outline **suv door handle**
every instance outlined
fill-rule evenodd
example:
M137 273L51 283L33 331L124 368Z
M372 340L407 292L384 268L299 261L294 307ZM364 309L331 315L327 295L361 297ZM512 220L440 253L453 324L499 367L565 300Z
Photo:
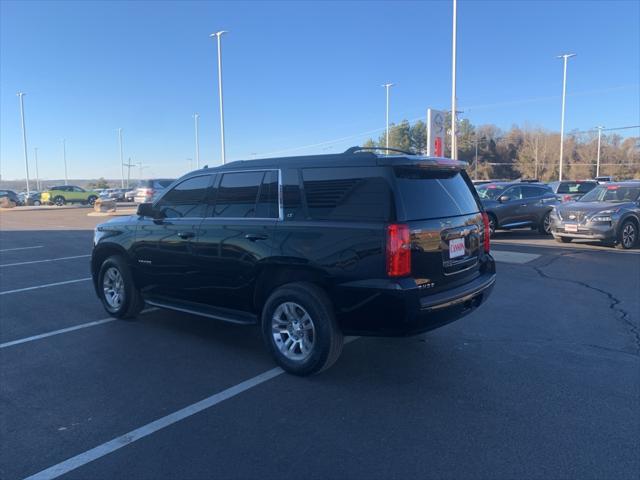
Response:
M254 242L258 240L264 240L268 239L268 235L262 234L253 234L249 233L244 236L245 239L249 240Z
M188 232L179 232L178 231L177 236L182 239L187 239L192 238L196 235L194 234L196 233L187 231Z

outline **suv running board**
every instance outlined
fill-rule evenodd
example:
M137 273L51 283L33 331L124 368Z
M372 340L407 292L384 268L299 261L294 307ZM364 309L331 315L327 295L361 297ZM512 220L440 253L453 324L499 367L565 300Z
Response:
M182 312L214 319L236 324L249 325L253 325L257 324L257 315L247 312L207 305L175 299L159 299L151 297L144 299L147 304L157 307Z

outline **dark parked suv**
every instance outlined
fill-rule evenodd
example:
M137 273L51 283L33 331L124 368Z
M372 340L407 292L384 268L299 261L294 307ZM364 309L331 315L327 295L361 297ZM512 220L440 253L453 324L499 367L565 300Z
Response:
M140 204L137 216L115 219L96 227L91 268L96 291L110 315L122 318L136 317L145 303L236 323L259 325L269 350L284 370L301 375L315 373L331 365L341 353L343 335L410 336L442 326L471 312L487 299L495 282L495 263L489 252L488 220L462 162L404 154L383 156L355 146L342 154L244 161L194 171L173 183L155 203Z
M542 234L551 235L550 213L554 205L560 202L549 186L541 183L523 181L521 182L498 182L477 186L477 191L488 214L491 234L497 229L507 229L529 227L536 229Z

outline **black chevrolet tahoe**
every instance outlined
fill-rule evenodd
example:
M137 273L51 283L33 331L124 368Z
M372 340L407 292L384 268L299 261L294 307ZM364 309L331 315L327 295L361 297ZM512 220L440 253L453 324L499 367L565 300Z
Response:
M268 348L281 368L298 375L314 374L330 366L340 355L344 335L407 336L429 331L470 313L488 298L495 281L495 263L491 256L488 218L465 170L466 163L442 158L425 157L398 151L376 154L374 150L354 147L340 154L242 161L194 171L175 181L154 203L141 204L135 216L114 219L96 227L91 267L95 290L109 314L119 318L135 318L145 304L204 316L234 323L259 325Z

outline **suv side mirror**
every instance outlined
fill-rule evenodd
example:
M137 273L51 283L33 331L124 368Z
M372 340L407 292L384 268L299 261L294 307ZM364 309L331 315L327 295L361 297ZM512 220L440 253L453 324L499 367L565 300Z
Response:
M152 203L141 203L137 209L137 215L145 217L149 217L153 219L160 219L163 217L162 213L158 210L154 208Z
M507 195L503 195L499 197L499 202L502 203L506 202L510 200L510 197Z

